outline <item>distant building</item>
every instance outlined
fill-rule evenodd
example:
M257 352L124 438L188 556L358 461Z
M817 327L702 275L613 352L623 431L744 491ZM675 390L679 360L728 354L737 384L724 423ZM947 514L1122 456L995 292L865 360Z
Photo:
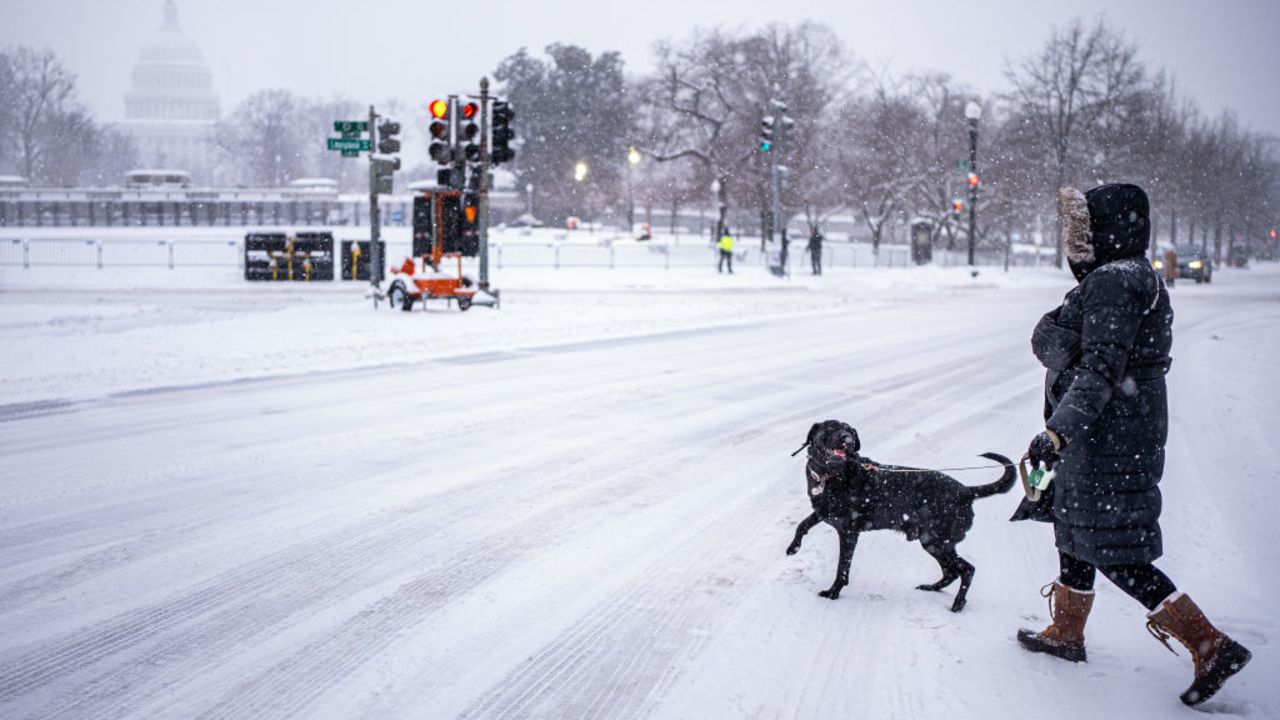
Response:
M138 148L140 163L146 166L189 171L196 185L208 185L214 181L212 175L216 160L214 140L215 127L220 115L219 100L212 87L212 74L198 45L180 29L176 0L166 0L163 9L163 24L157 36L143 48L133 70L131 87L125 94L125 119L118 127L134 138Z

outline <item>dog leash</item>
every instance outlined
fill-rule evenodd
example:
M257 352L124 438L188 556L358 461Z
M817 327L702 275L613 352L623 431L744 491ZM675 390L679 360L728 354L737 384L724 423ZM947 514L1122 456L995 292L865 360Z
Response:
M869 469L873 468L881 472L892 473L908 473L924 471L951 472L1017 467L1017 464L1012 462L987 465L942 468L901 468L899 469L889 468L871 463L861 463Z

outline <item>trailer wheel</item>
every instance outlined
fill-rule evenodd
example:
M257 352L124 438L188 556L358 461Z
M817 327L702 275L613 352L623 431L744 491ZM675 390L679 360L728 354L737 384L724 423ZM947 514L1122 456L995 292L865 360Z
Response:
M392 284L388 292L388 298L389 306L393 308L399 307L402 310L407 312L412 309L413 299L406 291L404 286L399 280Z
M472 301L470 298L462 297L457 298L459 310L464 311L468 310L472 306Z

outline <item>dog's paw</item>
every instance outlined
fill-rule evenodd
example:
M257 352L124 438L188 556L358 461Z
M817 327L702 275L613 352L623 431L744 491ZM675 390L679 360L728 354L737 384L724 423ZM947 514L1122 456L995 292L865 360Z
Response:
M796 554L800 548L800 545L796 544L788 546L785 553L789 556Z
M832 600L838 599L841 590L835 589L827 589L829 590L820 591L818 594L822 597Z
M957 613L964 609L966 605L967 601L962 598L957 598L953 603L950 609L952 613Z
M917 591L918 590L930 592L938 592L942 589L932 584L923 584L916 586Z

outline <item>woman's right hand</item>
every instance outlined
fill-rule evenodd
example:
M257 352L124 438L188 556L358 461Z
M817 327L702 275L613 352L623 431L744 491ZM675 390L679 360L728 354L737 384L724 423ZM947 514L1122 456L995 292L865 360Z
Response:
M1027 456L1033 467L1042 467L1046 470L1051 470L1059 459L1058 452L1064 444L1058 435L1047 429L1034 437L1029 446Z

